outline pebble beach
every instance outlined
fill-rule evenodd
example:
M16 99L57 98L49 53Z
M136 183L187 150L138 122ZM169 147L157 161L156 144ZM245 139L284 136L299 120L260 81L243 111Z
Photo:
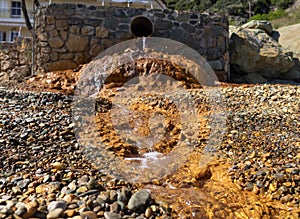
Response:
M3 87L0 90L0 144L1 152L0 159L1 163L0 172L0 218L105 218L109 219L120 218L194 218L190 216L179 216L172 207L172 203L159 200L147 189L104 174L91 163L84 155L81 147L76 141L72 119L72 106L73 96L55 92L22 91ZM228 85L221 88L223 94L226 114L226 131L220 136L222 142L217 148L217 157L227 163L226 176L241 192L259 198L263 197L272 203L277 202L276 206L268 206L275 211L264 211L253 214L260 218L274 218L284 208L284 212L276 218L299 218L300 214L299 204L300 182L300 128L299 105L300 87L293 85L256 85L232 86ZM193 96L201 98L202 92L193 89ZM203 218L219 218L206 212ZM229 213L226 218L245 218ZM162 185L164 181L156 183ZM215 174L212 168L211 175Z

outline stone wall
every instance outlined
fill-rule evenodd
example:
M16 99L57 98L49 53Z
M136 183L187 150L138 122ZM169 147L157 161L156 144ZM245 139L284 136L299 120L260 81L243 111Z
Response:
M140 16L148 19L153 26L151 30L151 36L156 37L163 37L179 41L189 46L199 52L203 57L207 59L213 68L223 81L229 73L229 59L228 50L229 44L228 35L228 20L226 16L186 13L181 13L171 10L154 10L130 8L100 7L71 4L54 4L52 5L43 7L38 10L36 22L36 30L37 36L36 41L37 61L37 72L47 72L51 71L76 68L80 65L90 61L101 52L107 48L120 42L131 39L135 37L131 28L133 20Z
M15 80L19 81L22 80L31 74L31 62L32 46L32 42L31 38L18 38L18 37L14 39L14 42L1 42L0 45L0 81Z

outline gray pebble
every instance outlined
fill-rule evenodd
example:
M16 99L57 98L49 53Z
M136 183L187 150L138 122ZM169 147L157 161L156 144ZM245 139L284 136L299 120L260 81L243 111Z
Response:
M120 214L112 212L105 212L104 215L105 219L121 219L122 218Z
M48 212L52 212L54 210L60 208L58 209L62 209L65 210L67 207L67 203L64 201L52 201L47 207Z
M136 212L144 212L146 208L147 208L150 201L150 193L145 190L141 190L133 194L128 203L128 209L133 211Z

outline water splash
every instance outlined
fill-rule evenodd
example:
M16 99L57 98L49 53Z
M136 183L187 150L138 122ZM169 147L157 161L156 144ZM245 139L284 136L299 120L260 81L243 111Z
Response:
M202 57L195 51L183 44L169 39L152 37L148 38L143 37L121 43L110 48L102 53L83 69L83 72L75 92L73 112L74 116L79 117L82 124L87 124L84 128L80 127L75 133L78 140L83 148L83 152L99 166L103 172L129 181L140 182L148 182L152 180L161 178L177 170L179 166L183 164L196 145L199 127L198 115L197 102L189 92L182 88L175 88L169 85L175 80L167 76L154 79L150 77L149 84L145 83L144 78L140 80L138 73L134 71L134 65L130 77L134 77L123 85L122 89L118 91L114 99L112 111L112 124L116 129L120 123L128 124L128 115L132 112L125 106L133 99L147 95L148 97L143 99L150 98L149 92L161 95L161 99L168 99L175 105L179 112L180 118L178 121L182 126L180 135L185 137L178 139L176 146L172 150L164 154L156 151L152 148L157 142L161 140L164 133L156 133L155 127L161 123L153 119L150 129L155 135L141 136L136 135L134 129L127 125L125 129L117 129L120 138L125 139L136 138L133 142L137 147L142 148L147 147L148 151L136 157L130 158L124 158L117 156L107 149L107 144L102 142L97 136L97 129L96 125L97 113L95 110L95 100L101 91L107 78L116 70L127 63L134 63L135 60L148 59L164 60L182 67L192 74L195 79L202 85L205 91L210 90L205 87L214 85L217 78L212 70ZM214 139L207 142L208 154L215 149L221 140L219 134L225 126L225 122L224 117L219 118L219 114L214 114L214 110L221 111L222 105L220 92L217 88L212 92L208 92L207 97L208 101L212 106L211 135ZM140 85L140 82L145 89L141 91L133 89ZM149 85L153 83L153 79L156 84L154 87ZM207 159L200 161L204 163L209 161ZM148 171L140 171L141 167ZM163 75L163 72L157 72L157 74ZM133 124L137 126L140 124Z
M146 37L142 37L142 48L143 52L146 46L145 43L146 45Z

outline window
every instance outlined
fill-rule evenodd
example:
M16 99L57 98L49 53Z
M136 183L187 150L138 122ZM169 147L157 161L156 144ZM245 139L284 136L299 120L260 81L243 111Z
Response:
M13 42L14 38L14 37L18 37L19 36L19 32L13 31L10 33L10 41Z
M0 41L6 41L6 32L0 32Z
M21 18L21 2L19 1L12 1L11 10L11 17L17 18Z

